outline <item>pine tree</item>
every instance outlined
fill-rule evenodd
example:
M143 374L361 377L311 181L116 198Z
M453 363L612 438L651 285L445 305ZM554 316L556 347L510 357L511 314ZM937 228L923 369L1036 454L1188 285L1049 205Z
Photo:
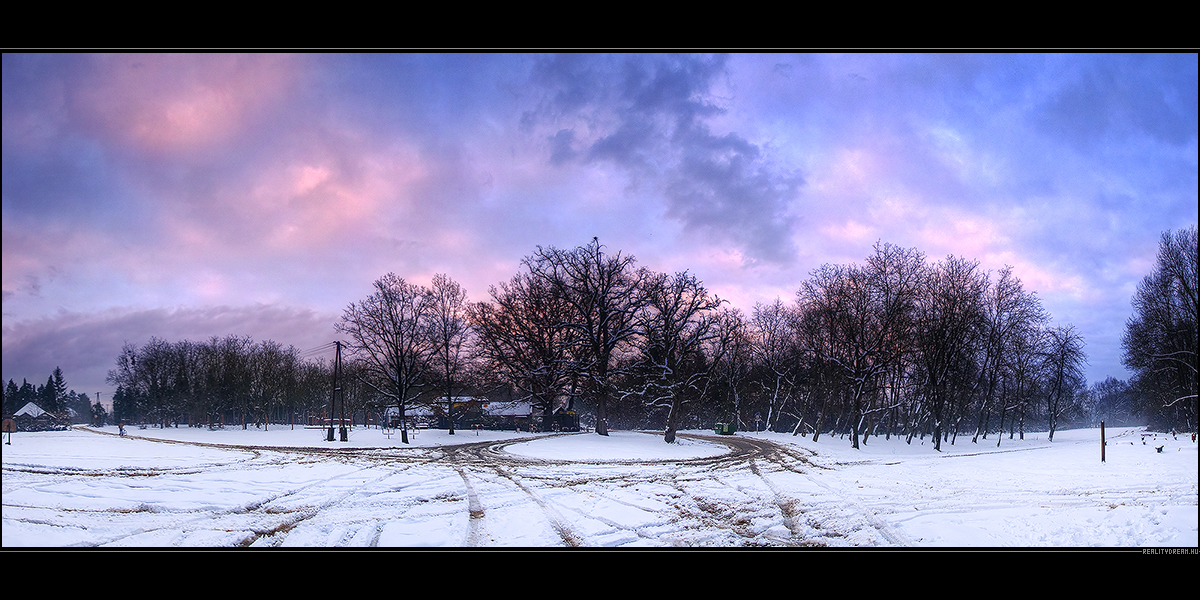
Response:
M20 390L11 378L5 387L3 401L3 413L6 415L12 415L15 411L20 409L20 405L16 405L20 397Z
M52 392L54 396L55 411L63 411L68 408L67 399L68 392L63 373L60 367L56 366L55 370L52 373L48 385L53 387Z
M42 410L53 413L58 412L57 399L53 380L53 376L49 376L46 385L39 385L37 389L37 404Z

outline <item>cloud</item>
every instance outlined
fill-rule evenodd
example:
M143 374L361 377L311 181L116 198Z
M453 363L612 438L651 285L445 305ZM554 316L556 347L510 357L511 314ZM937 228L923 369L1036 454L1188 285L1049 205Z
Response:
M110 319L161 306L303 306L333 312L369 293L370 281L391 270L423 283L435 273L448 273L483 300L487 285L508 279L536 244L571 247L595 237L658 271L691 270L746 311L754 301L791 297L808 272L821 264L862 261L876 240L919 249L934 259L953 253L993 269L1012 263L1041 292L1057 320L1119 329L1141 263L1152 259L1159 232L1196 220L1196 56L827 54L803 55L456 54L212 55L3 55L4 60L3 273L5 339L40 323L50 332L105 323L162 336L178 333L164 321ZM218 327L181 311L177 318Z
M1162 55L1129 54L1088 56L1081 60L1055 61L1054 67L1061 81L1039 106L1038 123L1045 134L1055 139L1066 140L1082 151L1090 152L1114 142L1130 142L1134 137L1144 136L1168 145L1183 146L1195 142L1197 133L1198 95L1196 84L1197 57L1195 53Z
M764 148L736 132L714 133L708 121L726 111L714 91L727 67L725 56L597 56L559 55L537 62L531 80L542 88L545 97L537 108L526 112L522 121L527 130L551 128L555 133L547 136L550 165L614 165L623 169L631 181L629 189L659 196L665 204L665 216L682 224L684 231L742 248L748 262L789 263L796 257L791 234L795 219L789 208L805 181L797 170L779 165Z
M275 139L280 124L272 118L273 111L281 111L291 100L307 61L301 55L233 54L77 54L50 55L4 54L4 202L7 220L13 217L9 209L16 209L22 216L148 232L145 221L129 218L182 198L163 189L188 189L193 197L203 197L240 168L257 162L254 150Z
M143 154L177 153L209 148L229 141L242 134L261 112L283 102L295 81L302 55L240 54L105 54L80 56L79 81L73 82L66 106L78 128L100 138L112 140L131 151Z

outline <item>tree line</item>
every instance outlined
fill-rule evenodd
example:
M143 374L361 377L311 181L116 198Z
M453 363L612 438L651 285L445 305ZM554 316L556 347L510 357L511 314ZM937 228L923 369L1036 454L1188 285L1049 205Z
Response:
M299 349L270 340L256 342L246 336L229 335L202 342L183 340L172 342L153 337L141 347L126 343L116 360L116 367L109 372L107 381L116 387L113 399L113 418L119 422L156 424L162 426L185 424L193 425L236 424L246 427L250 424L285 423L306 419L309 414L319 414L328 403L330 370L325 360L304 359Z
M510 280L490 287L487 300L469 303L458 284L440 274L429 289L390 273L375 282L372 296L350 306L337 326L374 391L401 408L429 400L432 389L450 411L457 390L506 388L545 415L561 408L589 413L597 434L606 435L610 427L663 429L667 442L683 427L709 427L716 421L801 435L847 435L855 448L873 435L930 436L936 448L965 434L977 441L1008 427L1011 438L1032 423L1054 429L1083 413L1085 342L1072 326L1053 326L1037 295L1024 289L1009 267L996 274L984 273L977 262L953 257L930 263L920 251L880 243L862 264L822 266L800 285L793 302L759 303L747 314L710 293L696 276L686 271L669 274L638 267L634 257L606 249L595 239L571 250L538 247Z
M13 379L9 380L3 389L3 410L5 415L12 415L27 404L32 402L44 411L55 415L64 422L104 424L107 418L107 412L98 401L94 403L86 393L78 393L72 389L68 390L63 371L59 366L48 377L46 383L35 386L24 379L19 387Z
M462 286L443 273L422 287L391 272L374 282L371 295L348 306L335 326L347 351L339 373L340 402L353 414L381 416L389 406L409 415L416 406L436 407L453 429L462 396L526 400L544 417L561 410L575 411L602 436L612 429L661 429L669 443L680 428L710 428L716 422L814 437L840 435L856 448L873 436L930 439L936 450L965 436L972 442L1020 436L1031 426L1053 433L1066 424L1091 424L1097 416L1130 422L1149 419L1160 426L1195 427L1195 228L1188 233L1165 235L1160 267L1140 287L1126 335L1126 364L1138 374L1130 383L1111 379L1087 386L1085 342L1073 325L1054 325L1036 293L1025 289L1010 267L986 273L977 261L951 256L933 262L918 250L879 242L860 264L825 264L800 283L793 299L756 304L747 313L714 296L692 272L660 273L638 265L634 256L608 250L596 240L572 249L538 246L509 280L490 286L486 299L471 302ZM108 381L119 386L113 412L158 422L210 422L216 418L265 423L329 412L334 365L274 342L231 336L202 343L153 340L140 348L125 346Z

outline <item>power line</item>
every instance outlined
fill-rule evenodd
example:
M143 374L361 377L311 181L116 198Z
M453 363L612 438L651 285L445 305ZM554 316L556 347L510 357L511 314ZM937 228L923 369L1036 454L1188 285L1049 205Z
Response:
M333 341L311 348L303 350L297 353L297 358L309 358L317 355L324 354L334 349L341 342Z

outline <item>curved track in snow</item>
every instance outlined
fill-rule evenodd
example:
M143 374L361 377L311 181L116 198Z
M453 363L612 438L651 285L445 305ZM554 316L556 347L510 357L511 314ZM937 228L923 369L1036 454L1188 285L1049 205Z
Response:
M344 449L242 446L141 439L146 442L188 445L237 454L188 468L93 471L28 467L19 477L41 478L12 496L36 499L10 502L9 484L23 486L11 464L6 466L5 524L36 527L52 523L77 546L380 546L527 547L904 545L908 541L820 477L824 468L812 461L812 453L753 438L680 434L691 441L723 445L727 451L704 457L673 460L564 460L536 458L510 452L509 447L528 440L465 443L451 446L393 449ZM77 478L98 478L111 482L111 508L74 511L41 500ZM104 528L95 526L97 513L103 513Z

